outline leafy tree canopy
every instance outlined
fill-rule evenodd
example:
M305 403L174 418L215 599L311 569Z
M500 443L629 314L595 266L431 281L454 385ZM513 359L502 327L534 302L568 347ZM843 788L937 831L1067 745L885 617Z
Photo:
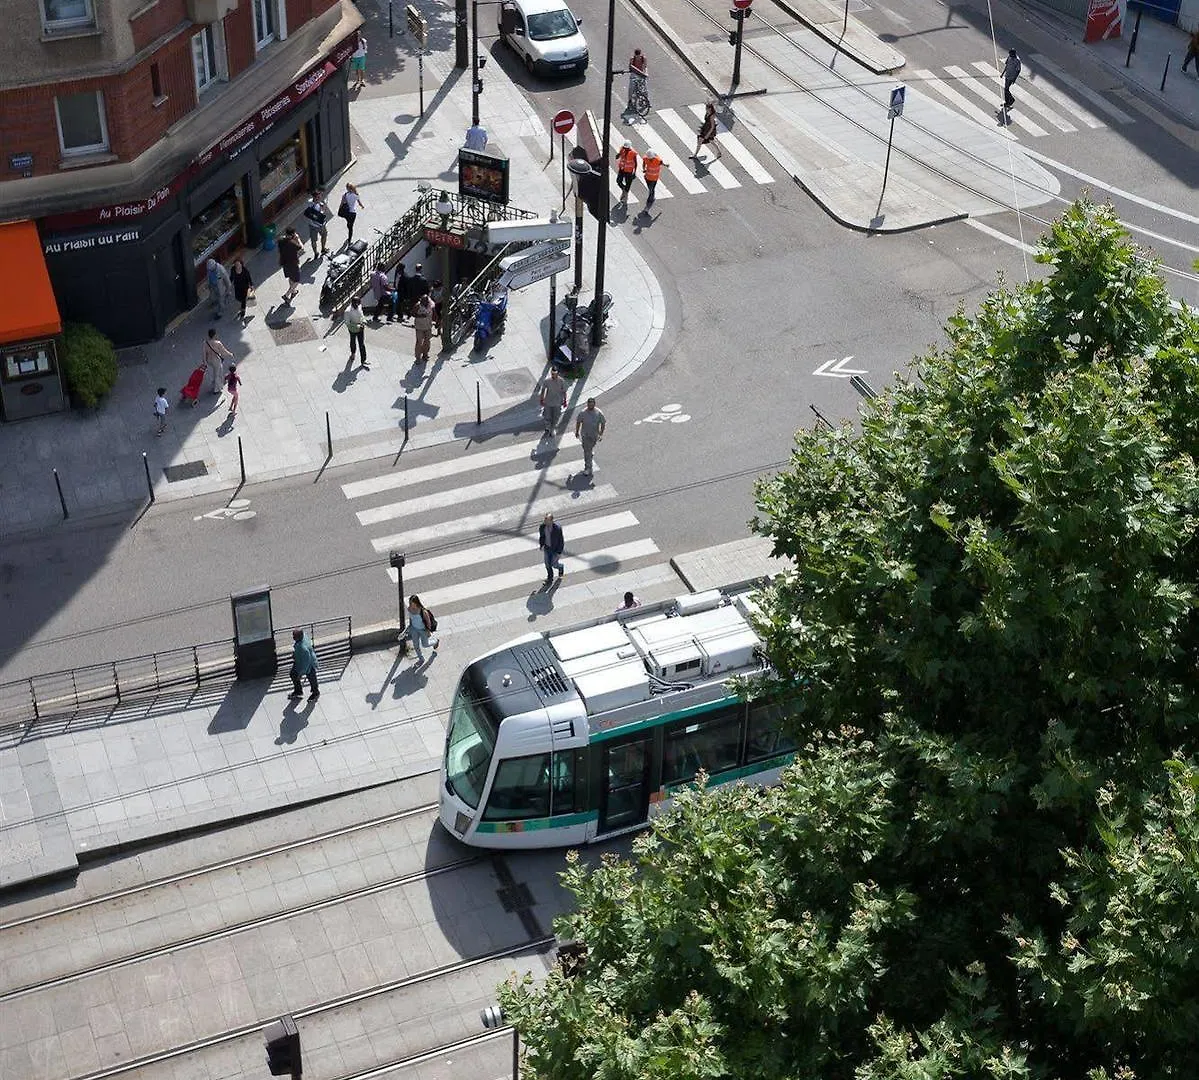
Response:
M581 972L507 986L502 1000L525 1038L531 1070L553 1080L680 1080L721 1077L911 1080L1062 1078L1162 1080L1190 1075L1199 1056L1199 756L1196 744L1196 515L1199 510L1199 323L1191 310L1173 308L1152 262L1130 244L1111 210L1083 201L1068 210L1039 245L1045 279L995 290L975 316L951 319L945 345L918 361L917 374L868 406L860 427L798 434L789 469L758 484L756 528L797 568L765 593L762 629L778 679L768 691L789 696L802 751L777 788L691 791L636 844L631 862L610 857L591 872L572 859L565 877L579 904L559 929L589 947Z

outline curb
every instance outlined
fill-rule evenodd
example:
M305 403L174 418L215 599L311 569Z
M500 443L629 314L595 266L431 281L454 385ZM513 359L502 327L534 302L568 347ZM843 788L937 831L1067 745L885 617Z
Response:
M723 93L711 82L705 72L693 61L688 52L686 44L674 30L646 0L628 0L630 5L667 44L670 48L699 81L715 96L724 97Z
M771 0L777 7L842 53L850 57L874 74L881 76L891 74L906 65L906 58L903 58L903 63L892 68L880 67L869 61L863 54L845 47L842 37L834 37L823 29L821 25L815 24L784 0Z
M822 210L836 223L850 230L868 235L896 235L964 220L970 216L968 212L961 212L913 224L888 228L884 227L877 228L857 223L844 218L833 210L797 175L792 175L792 179L808 196Z

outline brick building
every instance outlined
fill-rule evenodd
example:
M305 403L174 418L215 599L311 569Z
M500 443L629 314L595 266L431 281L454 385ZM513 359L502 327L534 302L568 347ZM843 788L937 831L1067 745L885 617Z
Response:
M193 306L209 255L228 260L237 249L260 244L265 226L313 187L328 184L350 159L346 66L361 18L351 0L25 0L4 4L5 32L0 38L0 221L35 220L46 266L63 319L94 323L122 346L159 338L172 318Z

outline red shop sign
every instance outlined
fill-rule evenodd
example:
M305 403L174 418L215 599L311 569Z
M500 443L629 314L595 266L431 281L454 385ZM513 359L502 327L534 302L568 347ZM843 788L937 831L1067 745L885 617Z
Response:
M425 227L424 232L424 238L430 243L435 245L459 249L465 249L467 245L464 237L449 231Z

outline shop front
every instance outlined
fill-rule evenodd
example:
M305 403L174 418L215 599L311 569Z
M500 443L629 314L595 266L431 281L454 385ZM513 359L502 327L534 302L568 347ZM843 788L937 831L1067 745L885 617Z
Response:
M0 419L11 421L63 410L66 402L62 379L59 352L62 323L43 257L35 223L29 220L0 224Z
M39 221L43 250L60 309L68 319L94 324L122 347L160 338L175 317L196 305L208 257L227 263L240 251L260 245L266 227L316 187L326 185L350 160L345 62L353 48L352 36L274 99L198 156L184 172L150 195L135 202L56 215Z

